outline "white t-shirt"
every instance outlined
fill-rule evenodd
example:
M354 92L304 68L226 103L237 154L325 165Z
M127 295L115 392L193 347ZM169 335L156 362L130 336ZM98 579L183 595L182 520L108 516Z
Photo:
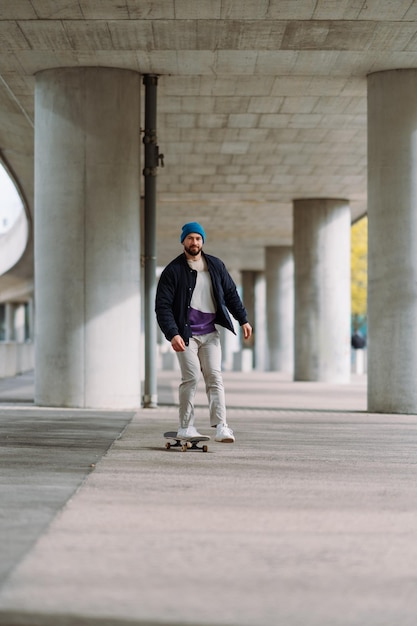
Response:
M187 259L189 267L197 271L197 276L196 285L192 297L190 306L191 306L189 318L191 330L193 335L207 334L215 331L214 320L216 316L216 305L213 294L212 283L205 259L202 257L195 261L191 259Z

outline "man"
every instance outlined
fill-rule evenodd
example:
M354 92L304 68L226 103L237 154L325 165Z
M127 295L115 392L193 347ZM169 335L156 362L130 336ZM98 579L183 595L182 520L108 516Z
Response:
M234 316L242 328L244 338L248 339L252 333L252 328L247 319L247 313L239 296L234 282L222 261L216 257L204 253L202 249L206 236L203 226L196 222L189 222L183 226L180 239L185 251L168 264L161 274L157 289L155 309L159 326L177 354L181 372L181 382L179 388L179 436L190 437L200 435L194 425L194 398L201 372L204 378L209 405L210 425L216 428L215 442L233 443L235 439L233 432L227 425L223 379L221 371L221 352L220 335L214 324L220 325L235 333L228 310Z

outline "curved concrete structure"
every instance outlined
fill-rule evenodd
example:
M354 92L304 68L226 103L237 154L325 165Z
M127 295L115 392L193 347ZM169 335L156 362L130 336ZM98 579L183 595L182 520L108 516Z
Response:
M14 266L20 259L27 245L29 234L29 226L26 214L23 209L22 209L16 221L11 228L7 232L0 234L0 276Z

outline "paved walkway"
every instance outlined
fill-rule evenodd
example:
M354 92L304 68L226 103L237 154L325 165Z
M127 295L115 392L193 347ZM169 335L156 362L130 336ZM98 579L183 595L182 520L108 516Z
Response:
M210 442L208 453L164 449L163 431L176 427L176 399L177 373L159 373L159 408L129 412L42 409L32 405L33 382L30 374L0 383L0 620L1 626L102 626L213 625L246 626L415 626L417 609L417 416L377 415L366 413L366 379L357 376L349 386L293 382L275 373L225 374L230 423L238 439L233 445ZM198 391L199 428L208 434L208 413L203 391Z

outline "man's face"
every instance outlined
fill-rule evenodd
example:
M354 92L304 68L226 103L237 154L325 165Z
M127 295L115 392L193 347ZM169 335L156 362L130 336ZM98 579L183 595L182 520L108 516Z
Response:
M203 242L201 235L196 233L190 233L184 238L183 244L185 251L191 256L198 256L202 250Z

